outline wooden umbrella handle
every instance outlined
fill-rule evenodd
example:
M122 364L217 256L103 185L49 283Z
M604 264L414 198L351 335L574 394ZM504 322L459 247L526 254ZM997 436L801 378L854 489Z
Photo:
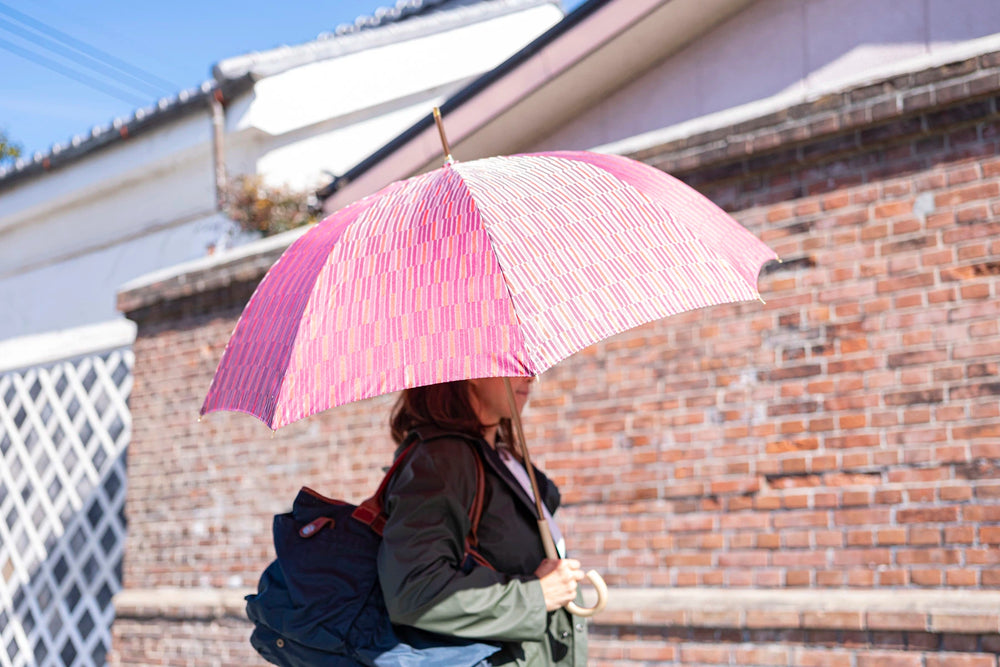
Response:
M607 586L600 574L595 570L589 570L585 575L594 587L597 594L597 601L593 607L582 607L573 602L567 603L566 608L573 615L584 617L590 617L600 612L606 607L608 592Z
M593 607L582 607L574 602L568 602L564 607L573 615L584 617L590 617L602 611L606 606L608 594L608 588L600 574L595 570L589 570L585 575L594 587L597 594L597 601ZM543 518L538 520L539 531L547 558L554 559L561 559L555 546L547 520Z

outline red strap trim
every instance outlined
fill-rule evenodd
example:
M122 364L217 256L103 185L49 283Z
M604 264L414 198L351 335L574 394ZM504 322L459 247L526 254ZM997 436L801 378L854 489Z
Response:
M328 526L335 523L334 519L324 516L322 516L302 527L299 531L300 538L310 538Z
M491 570L495 570L491 563L488 562L478 551L467 546L466 551L466 555L472 557L474 561L480 565L485 567Z
M408 454L412 451L417 442L408 445L404 450L395 460L383 478L378 488L374 494L359 505L352 514L354 518L372 527L375 532L381 535L384 524L384 494L391 479Z
M483 463L478 452L473 451L476 464L476 492L472 506L469 511L470 525L470 530L467 540L467 546L474 550L478 545L478 528L483 512L485 497L485 473Z
M352 516L356 519L368 525L372 525L380 514L380 512L369 505L363 505L365 504L359 506L353 511Z

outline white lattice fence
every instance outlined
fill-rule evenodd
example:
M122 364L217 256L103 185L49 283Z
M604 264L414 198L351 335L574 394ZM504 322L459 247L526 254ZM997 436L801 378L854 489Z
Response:
M127 401L132 385L133 353L128 347L51 365L0 375L0 655L2 667L21 667L31 665L105 665L114 610L110 600L121 588L121 563L124 547L125 453L132 429Z

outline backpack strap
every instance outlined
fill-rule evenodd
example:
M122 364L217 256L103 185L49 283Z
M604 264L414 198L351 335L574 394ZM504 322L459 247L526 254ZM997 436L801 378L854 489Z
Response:
M471 557L478 564L493 570L495 569L478 550L478 529L485 502L485 471L483 462L479 453L474 450L474 455L476 463L476 493L469 514L471 526L465 541L465 553L467 557Z
M353 513L352 517L370 526L378 535L382 534L386 519L384 508L384 496L389 483L397 470L417 443L416 433L411 433L403 443L404 447L402 451L395 459L383 478L376 492L370 497L360 503Z
M408 455L421 440L417 432L411 432L403 443L404 448L384 476L376 492L357 507L352 514L354 518L370 526L373 531L381 536L387 519L384 506L384 496L391 479ZM466 551L475 561L492 569L488 562L476 550L478 543L478 528L485 504L485 469L479 453L473 448L474 457L476 464L476 492L468 514L471 528L466 538Z

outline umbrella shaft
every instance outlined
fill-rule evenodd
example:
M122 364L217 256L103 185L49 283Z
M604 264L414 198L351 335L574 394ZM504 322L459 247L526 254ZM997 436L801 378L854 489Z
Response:
M511 417L515 435L518 442L520 451L524 460L524 466L528 474L535 501L538 518L539 530L547 558L559 559L558 554L544 511L540 492L524 435L520 414L510 381L505 376L504 383L511 412Z
M543 545L547 558L552 559L559 559L560 557L557 551L547 519L543 517L538 520L539 533L542 539Z

